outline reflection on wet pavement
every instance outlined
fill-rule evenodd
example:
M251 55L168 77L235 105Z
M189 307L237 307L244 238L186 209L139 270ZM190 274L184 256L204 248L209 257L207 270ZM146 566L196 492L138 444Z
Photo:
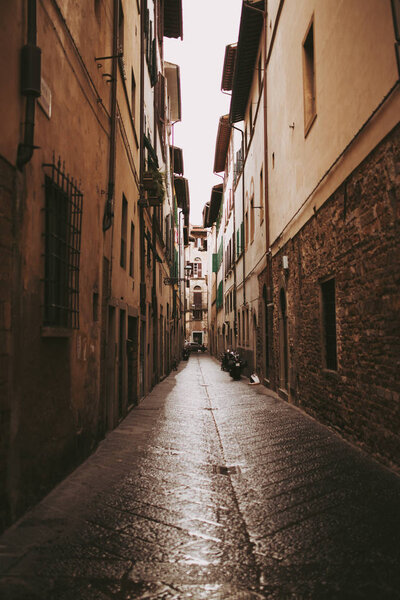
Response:
M168 599L221 600L269 598L396 598L399 590L398 505L400 487L398 478L343 442L338 437L261 387L249 389L245 379L234 383L209 355L193 356L159 386L104 441L92 457L0 539L0 597L8 600L131 599Z

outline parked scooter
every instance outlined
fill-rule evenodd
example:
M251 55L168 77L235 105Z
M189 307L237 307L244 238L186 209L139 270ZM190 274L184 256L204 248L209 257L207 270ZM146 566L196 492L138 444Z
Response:
M230 354L229 365L229 373L231 377L235 380L240 380L243 368L246 366L246 361L242 360L238 352L233 352L233 350Z
M190 351L190 349L186 346L185 345L182 351L182 359L186 361L189 359Z
M221 369L224 371L228 371L231 376L234 380L238 380L241 378L242 370L246 365L246 361L242 360L239 353L232 350L227 349L221 356Z

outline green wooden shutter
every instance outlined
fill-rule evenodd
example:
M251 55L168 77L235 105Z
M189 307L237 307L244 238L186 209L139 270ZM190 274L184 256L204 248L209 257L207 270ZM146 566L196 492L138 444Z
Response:
M212 272L217 273L218 271L218 253L213 253L212 256Z

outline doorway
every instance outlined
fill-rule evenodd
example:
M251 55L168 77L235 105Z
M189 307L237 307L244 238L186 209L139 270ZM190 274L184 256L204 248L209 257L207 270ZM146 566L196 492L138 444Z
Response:
M132 406L137 404L138 396L137 392L138 358L138 319L128 315L128 324L127 353L127 382L128 386L127 395L128 407Z
M286 292L282 287L280 291L279 312L279 328L280 350L280 388L286 392L288 389L289 358L288 351L288 335L287 312Z

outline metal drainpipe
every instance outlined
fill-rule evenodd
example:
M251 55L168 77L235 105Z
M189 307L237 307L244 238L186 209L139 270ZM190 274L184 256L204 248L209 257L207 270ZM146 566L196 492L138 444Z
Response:
M237 328L237 281L236 262L237 258L236 253L237 252L236 245L236 204L237 203L233 202L233 227L234 231L233 242L233 254L234 262L233 260L234 270L234 324L235 346L235 351L237 348L238 333Z
M140 140L139 155L140 159L139 172L140 187L139 210L140 236L140 310L141 314L145 314L146 309L145 304L142 300L143 289L145 285L145 253L144 228L143 186L144 160L144 147L143 143L144 137L144 78L145 56L144 24L146 4L146 0L141 0L140 5L141 48L140 71Z
M245 155L244 136L244 132L232 124L230 124L230 127L240 132L242 139L243 160L242 173L242 204L243 222L245 226L245 179L244 175L245 163ZM243 248L243 305L246 305L246 283L245 262L245 248ZM244 232L245 234L245 227Z
M273 304L273 288L272 265L272 257L270 247L270 227L269 204L269 179L268 156L269 151L268 146L268 131L267 108L267 67L268 63L267 56L267 5L264 16L264 77L263 84L264 100L263 104L264 114L264 194L265 216L266 249L267 267L267 304ZM274 376L272 355L273 351L273 333L270 329L270 323L268 306L266 309L266 315L268 331L268 338L270 342L265 352L269 353L269 371L268 378L272 381Z
M36 0L28 0L27 11L27 45L22 49L21 62L21 93L26 96L25 118L24 129L24 141L18 145L17 156L17 167L20 169L31 160L35 148L34 143L35 109L36 98L40 96L41 58L41 51L36 44L37 37L36 10Z
M117 68L119 17L119 0L114 0L113 8L114 12L113 17L113 36L111 78L110 101L110 137L108 179L108 186L106 206L103 218L103 231L107 231L113 224L114 218L114 204L115 182L116 145L116 120L117 98Z

